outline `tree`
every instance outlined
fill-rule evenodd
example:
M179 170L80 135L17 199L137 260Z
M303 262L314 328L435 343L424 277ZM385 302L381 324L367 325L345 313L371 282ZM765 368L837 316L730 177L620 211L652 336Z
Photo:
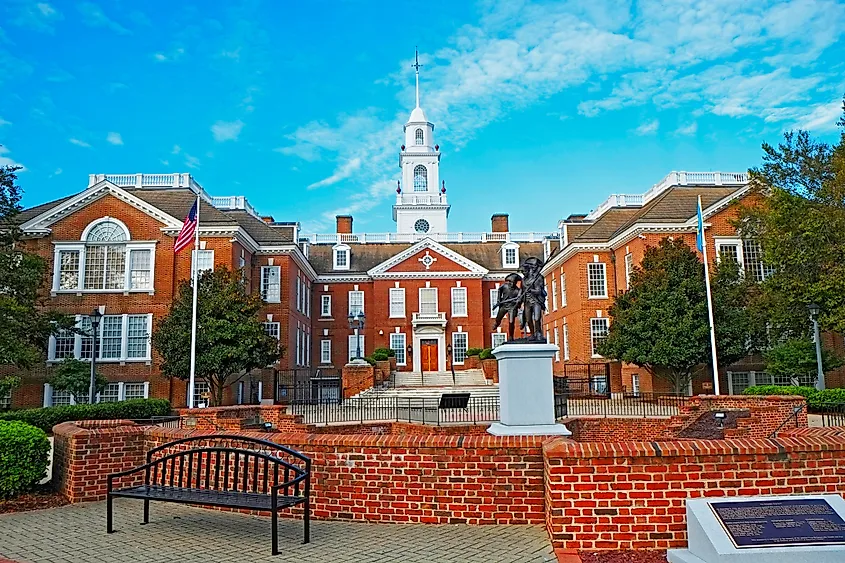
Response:
M671 241L666 237L655 247L647 247L641 264L632 272L630 290L616 297L609 311L612 320L607 339L599 345L599 354L643 367L656 376L669 382L677 394L685 391L698 365L711 362L709 324L703 266L696 254L680 239ZM750 288L736 265L726 264L715 269L712 282L718 358L721 362L730 363L749 353L749 336L756 331L757 323L749 317Z
M16 219L21 210L20 201L22 192L18 185L16 172L21 167L7 166L0 167L0 363L24 369L28 368L43 358L49 336L61 328L70 328L74 321L65 315L42 312L39 308L40 299L39 290L42 286L46 267L43 259L20 248L21 233ZM21 381L18 377L0 377L0 391L10 389Z
M763 143L763 165L751 170L751 183L760 201L743 209L739 226L743 236L757 240L761 246L765 262L774 266L774 271L763 284L763 300L769 314L774 338L805 338L809 331L808 304L814 302L821 306L819 321L822 330L845 332L845 102L842 117L837 124L843 128L838 143L833 145L812 139L806 131L787 132L778 147Z
M253 369L266 367L279 359L282 351L278 340L268 335L257 316L262 304L260 296L247 294L239 273L235 273L225 268L203 273L198 280L197 332L195 378L209 382L211 405L221 405L225 388ZM158 323L153 332L152 343L163 359L162 370L164 376L189 380L192 307L192 287L189 280L180 285L178 293L167 316Z
M90 391L90 379L91 367L90 363L73 358L67 358L58 364L55 368L54 373L50 380L50 383L54 389L69 392L77 403L83 402L79 399L87 397ZM95 389L96 393L100 393L106 388L108 381L101 373L95 372ZM90 403L94 401L89 398L88 402Z
M788 380L796 377L801 381L814 381L817 376L817 361L815 343L807 338L796 338L784 340L763 353L766 364L766 372L771 375L777 380ZM822 349L822 363L824 373L844 364L842 360Z

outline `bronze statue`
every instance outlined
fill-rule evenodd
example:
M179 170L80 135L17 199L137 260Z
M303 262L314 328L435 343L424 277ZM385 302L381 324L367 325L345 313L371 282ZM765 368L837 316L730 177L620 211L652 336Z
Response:
M497 330L506 314L507 314L509 319L508 332L508 341L514 341L514 329L522 300L523 291L520 285L522 279L520 275L515 272L506 276L505 281L498 289L497 303L494 305L493 310L499 309L493 326L493 331Z
M525 260L519 268L523 275L522 282L522 325L530 330L531 336L526 339L527 342L546 343L546 339L543 333L543 326L542 321L547 295L544 278L541 273L543 262L534 256Z

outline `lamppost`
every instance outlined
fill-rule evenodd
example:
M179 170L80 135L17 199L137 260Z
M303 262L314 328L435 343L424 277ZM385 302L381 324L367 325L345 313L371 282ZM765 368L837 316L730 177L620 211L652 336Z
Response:
M103 316L99 308L95 308L90 315L90 321L92 329L92 350L91 367L89 389L89 404L93 404L95 401L96 389L96 363L98 344L98 330L101 318Z
M452 345L447 343L446 351L448 356L450 360L450 365L453 382L453 387L457 386L456 385L456 377L454 367L454 361L452 357Z
M356 313L350 312L348 316L349 327L354 330L356 341L357 350L355 359L361 359L360 333L363 329L365 324L365 316L362 310Z
M825 384L822 361L822 356L818 316L820 312L820 306L812 302L808 307L809 314L813 324L817 364L817 380L815 386L817 390L825 390Z

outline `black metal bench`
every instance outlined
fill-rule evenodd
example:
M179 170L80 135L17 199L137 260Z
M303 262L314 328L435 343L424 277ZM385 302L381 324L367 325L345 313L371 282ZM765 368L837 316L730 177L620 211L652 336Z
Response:
M278 510L302 504L304 516L304 544L310 541L310 459L296 451L269 441L234 435L207 435L181 439L152 449L147 454L146 463L140 467L108 476L107 513L107 533L113 533L113 497L140 499L144 501L144 524L149 523L149 502L154 501L182 503L196 505L270 511L272 524L272 554L278 554ZM114 490L114 480L140 472L144 474L143 484Z

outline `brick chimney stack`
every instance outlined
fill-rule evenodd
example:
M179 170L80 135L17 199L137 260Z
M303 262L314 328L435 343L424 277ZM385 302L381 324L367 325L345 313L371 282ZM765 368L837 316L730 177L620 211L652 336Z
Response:
M272 216L262 216L261 219L264 222L268 224L271 224L275 222L274 217Z
M339 234L352 234L352 229L353 217L350 215L337 215L336 218L337 227L336 232Z
M493 215L491 219L492 227L492 232L496 233L499 232L509 232L509 223L508 214L502 214L498 213Z

